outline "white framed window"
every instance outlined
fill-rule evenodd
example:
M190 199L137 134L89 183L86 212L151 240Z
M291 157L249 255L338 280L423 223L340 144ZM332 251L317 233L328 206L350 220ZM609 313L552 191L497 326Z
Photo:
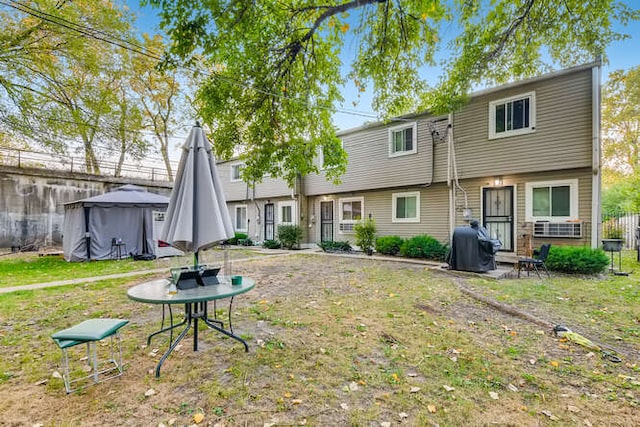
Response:
M405 124L389 128L388 134L389 140L389 157L393 157L398 156L416 153L417 151L417 123Z
M566 221L574 221L578 219L578 179L570 179L568 180L562 180L542 182L530 182L525 184L525 212L526 220L531 222L540 221L559 222Z
M535 92L534 91L490 102L489 105L489 139L494 139L530 133L535 132L536 112Z
M244 167L244 163L235 163L230 165L230 181L233 182L242 181L241 174L242 168Z
M234 207L235 217L234 223L235 231L242 232L247 232L247 205L237 205Z
M402 193L392 193L392 223L416 223L420 222L420 192L406 192Z
M278 202L278 224L283 225L296 225L296 205L295 201L284 201L282 202Z
M363 219L364 205L364 197L355 197L353 198L347 198L339 199L339 227L340 233L354 233L354 225Z

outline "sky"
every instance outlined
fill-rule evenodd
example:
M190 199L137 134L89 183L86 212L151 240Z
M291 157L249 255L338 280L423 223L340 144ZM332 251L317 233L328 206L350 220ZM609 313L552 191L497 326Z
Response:
M603 65L602 71L603 83L605 82L609 73L616 70L629 68L640 64L640 22L635 21L626 27L619 25L614 29L631 36L626 40L617 42L609 46L607 50L608 63ZM143 7L139 6L138 0L124 0L124 2L137 16L137 25L140 31L150 33L158 32L158 22L157 11L149 6ZM371 105L371 96L367 92L357 97L358 92L353 85L347 85L343 94L345 99L344 103L340 108L346 110L374 114ZM339 130L343 130L360 126L366 122L374 120L361 115L338 112L334 115L334 121ZM431 82L436 82L438 77L438 69L431 69L425 77ZM637 0L626 0L622 2L637 8L640 4ZM442 38L447 36L445 28L445 34L441 34ZM344 58L343 62L348 62L349 58ZM355 100L357 105L352 105ZM449 33L450 37L454 35Z

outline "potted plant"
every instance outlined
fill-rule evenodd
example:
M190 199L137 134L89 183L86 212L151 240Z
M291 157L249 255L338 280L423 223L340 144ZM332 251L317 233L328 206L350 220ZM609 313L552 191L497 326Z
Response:
M358 245L363 252L370 256L373 254L373 250L375 239L376 228L374 220L369 218L355 224L354 229L356 237L356 245Z

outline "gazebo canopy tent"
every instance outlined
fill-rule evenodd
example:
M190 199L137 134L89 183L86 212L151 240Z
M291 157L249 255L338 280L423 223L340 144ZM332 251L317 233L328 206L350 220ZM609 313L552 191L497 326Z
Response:
M63 233L63 247L65 259L69 261L102 260L111 259L112 239L120 239L126 246L127 251L136 254L155 254L156 245L153 234L153 211L166 211L169 203L169 197L148 192L143 188L132 185L125 185L111 192L65 204L65 211Z

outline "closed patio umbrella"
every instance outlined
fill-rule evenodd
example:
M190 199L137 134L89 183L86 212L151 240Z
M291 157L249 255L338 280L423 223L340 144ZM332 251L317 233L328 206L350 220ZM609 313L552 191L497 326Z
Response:
M201 249L205 249L234 236L234 232L212 152L211 147L200 124L196 123L183 146L183 150L166 214L163 228L160 239L167 242L180 249L194 252L194 261L196 268L199 262L198 254Z

